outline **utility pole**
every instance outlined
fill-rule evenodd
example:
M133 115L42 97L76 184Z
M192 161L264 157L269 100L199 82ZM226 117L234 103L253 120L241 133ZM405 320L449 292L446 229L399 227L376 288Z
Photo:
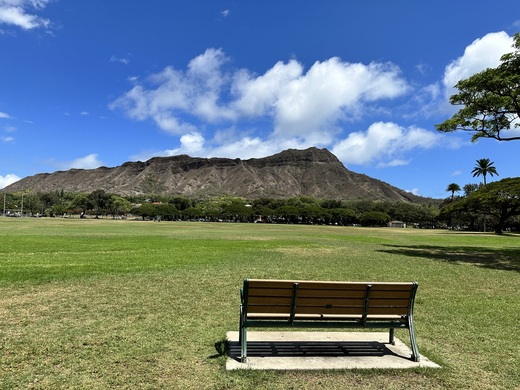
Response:
M4 196L3 209L3 215L5 218L6 214L6 192L4 192Z

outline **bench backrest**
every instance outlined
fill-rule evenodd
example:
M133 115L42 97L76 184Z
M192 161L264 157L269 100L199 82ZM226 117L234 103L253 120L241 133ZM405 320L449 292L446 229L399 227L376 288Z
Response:
M245 279L242 291L242 302L247 313L263 313L286 314L292 318L296 315L302 314L313 315L359 315L365 317L369 315L411 315L418 283L344 282L307 281Z

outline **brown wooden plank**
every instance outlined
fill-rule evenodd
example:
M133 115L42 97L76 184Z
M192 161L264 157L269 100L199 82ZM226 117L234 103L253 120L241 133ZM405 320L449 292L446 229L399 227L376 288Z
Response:
M249 280L248 283L249 289L252 288L258 287L259 288L288 288L292 289L294 282L292 281L270 280Z
M298 280L288 280L266 279L248 279L249 285L263 285L267 286L272 285L276 286L297 283L301 285L318 286L325 286L325 288L328 286L344 286L347 288L364 285L365 286L369 284L375 287L377 286L380 287L387 286L389 290L401 287L411 289L414 283L408 282L365 282L367 281L360 282L338 281L320 281Z
M248 305L253 305L257 304L264 305L291 305L292 299L291 297L276 297L266 296L268 297L262 296L250 296L248 299Z
M304 289L315 290L362 290L366 290L367 284L363 283L353 283L341 282L343 283L338 282L334 283L335 282L315 282L307 281L305 282L299 282L299 289L304 290Z
M321 306L318 307L314 306L296 306L296 314L355 314L362 315L363 307L331 307L329 308Z
M379 298L395 298L410 299L410 291L383 291L371 290L370 295L370 299Z
M403 307L407 307L409 305L410 301L409 299L401 299L399 298L395 299L385 298L387 299L371 298L368 303L370 308L371 307L393 306Z
M248 296L292 296L293 292L292 286L290 289L268 288L249 288L248 291Z
M413 288L413 283L373 283L372 286L372 291L411 291Z
M289 305L248 305L247 312L248 313L282 313L289 314L291 309Z
M364 299L360 298L337 298L327 297L323 298L315 297L310 298L304 297L299 297L297 302L297 306L326 306L330 305L335 306L350 306L363 307L364 303Z
M298 298L307 297L327 297L350 298L364 298L365 294L365 289L359 290L346 290L330 289L326 290L304 289L299 289L297 294Z

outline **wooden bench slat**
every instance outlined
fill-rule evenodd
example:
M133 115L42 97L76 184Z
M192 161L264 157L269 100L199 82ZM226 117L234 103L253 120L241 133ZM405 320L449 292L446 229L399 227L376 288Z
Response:
M249 296L292 296L293 286L290 286L292 287L286 289L274 288L263 289L259 288L254 288L250 287L248 293Z
M337 289L323 290L305 289L299 288L297 295L299 299L309 297L309 298L316 297L322 297L345 298L359 298L363 299L365 295L366 288L358 290L341 290Z
M413 287L413 283L409 282L350 282L328 281L313 281L291 280L259 279L248 279L248 283L249 287L274 288L290 288L294 283L298 283L301 288L306 288L325 289L329 288L348 289L364 288L368 284L372 285L374 289L399 290L411 290Z
M363 311L363 307L350 307L346 306L342 307L338 306L328 308L322 306L318 307L314 306L296 306L296 314L357 314L361 315Z
M248 306L261 304L262 305L281 305L279 304L291 305L292 300L290 296L289 297L267 296L250 296L248 300Z
M284 313L289 314L291 310L291 306L289 305L278 305L280 306L272 305L248 305L248 310L252 313Z
M369 307L382 307L391 306L404 307L408 307L410 302L409 299L395 298L370 298L368 303Z
M330 306L328 305L335 306L354 306L363 307L364 299L360 298L335 298L329 297L323 298L315 297L311 298L303 297L299 297L297 302L297 306Z

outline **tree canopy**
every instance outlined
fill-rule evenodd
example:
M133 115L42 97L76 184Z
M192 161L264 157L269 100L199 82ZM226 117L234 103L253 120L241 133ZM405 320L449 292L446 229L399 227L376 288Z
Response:
M520 140L520 134L512 131L520 127L520 32L514 35L513 52L501 56L501 64L496 68L490 68L459 81L455 86L459 92L450 97L450 104L464 106L451 118L436 126L437 131L448 132L459 130L473 132L472 141L476 142L480 138L490 138L502 141Z
M507 221L516 216L520 215L520 178L506 178L481 187L467 196L466 198L456 203L454 208L450 211L480 212L484 212L492 218L491 222L494 226L494 229L497 234L501 234Z

